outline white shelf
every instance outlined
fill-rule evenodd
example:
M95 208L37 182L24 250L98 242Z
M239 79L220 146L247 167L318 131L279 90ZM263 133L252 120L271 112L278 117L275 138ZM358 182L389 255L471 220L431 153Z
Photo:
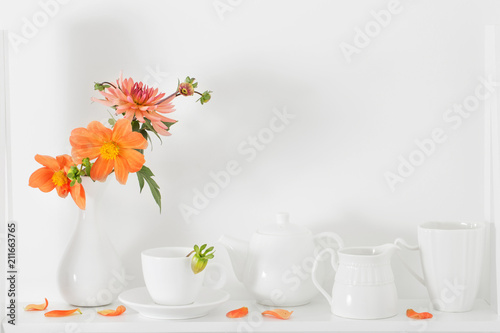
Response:
M96 314L96 308L82 308L83 314L64 318L45 318L42 312L27 312L22 310L23 304L19 307L16 327L11 325L4 319L2 324L5 333L84 332L237 332L421 332L500 332L500 319L485 301L478 300L473 311L462 313L448 313L432 311L434 318L427 320L413 320L406 317L405 313L407 308L412 308L418 311L423 311L428 305L428 300L400 300L398 305L400 310L397 316L391 318L378 320L352 320L336 317L329 312L329 306L323 298L317 298L308 305L287 309L295 311L289 320L282 320L264 317L259 314L267 308L256 304L254 301L243 301L231 300L221 305L205 317L187 320L157 320L144 317L131 309L127 309L125 313L118 317L104 317ZM226 312L247 305L249 309L249 315L243 318L235 319L229 319L225 317ZM50 309L70 309L66 303L50 304ZM105 308L112 308L118 305L114 304Z

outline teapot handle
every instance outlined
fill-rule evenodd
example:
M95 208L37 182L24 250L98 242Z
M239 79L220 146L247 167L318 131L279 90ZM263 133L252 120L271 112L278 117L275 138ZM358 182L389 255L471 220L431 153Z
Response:
M404 249L412 251L419 250L419 246L418 245L414 246L412 246L408 244L401 238L397 238L394 242L395 245L400 249ZM421 284L425 286L425 281L423 277L422 277L413 269L407 264L405 260L401 260L406 269L407 269L412 276L416 278L416 280L420 282Z
M322 261L322 256L327 253L327 252L331 254L331 264L334 270L337 272L338 266L337 254L336 251L331 248L325 248L316 256L312 269L311 275L313 283L316 287L327 300L329 304L332 304L332 297L321 285L318 281L316 277L316 272L319 260L320 261Z
M315 249L314 253L317 258L317 254L326 248L333 248L337 250L342 248L344 247L344 243L342 239L338 234L331 232L322 232L313 236L313 239L315 243Z

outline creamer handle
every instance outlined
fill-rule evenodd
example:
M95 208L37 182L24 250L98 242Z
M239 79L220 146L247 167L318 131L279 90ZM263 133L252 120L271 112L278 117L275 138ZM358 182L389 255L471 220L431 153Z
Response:
M418 245L414 246L412 246L408 244L401 238L397 238L394 242L395 245L400 249L404 249L412 251L419 250L419 246ZM401 258L404 266L408 270L411 275L417 279L421 284L425 286L425 282L424 278L417 274L406 262L406 261Z
M318 281L316 277L316 272L318 263L321 259L322 256L328 252L331 254L331 264L335 271L337 271L338 266L336 253L333 249L329 248L327 248L320 251L320 252L316 257L313 265L311 274L313 283L316 287L327 300L330 305L332 304L332 297L321 285Z

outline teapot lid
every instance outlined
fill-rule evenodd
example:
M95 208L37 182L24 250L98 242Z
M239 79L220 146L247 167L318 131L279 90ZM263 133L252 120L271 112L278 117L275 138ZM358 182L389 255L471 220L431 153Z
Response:
M300 225L294 224L289 221L289 214L283 212L276 214L276 219L275 223L271 224L259 229L258 233L262 234L283 236L288 235L302 235L311 233L306 227Z

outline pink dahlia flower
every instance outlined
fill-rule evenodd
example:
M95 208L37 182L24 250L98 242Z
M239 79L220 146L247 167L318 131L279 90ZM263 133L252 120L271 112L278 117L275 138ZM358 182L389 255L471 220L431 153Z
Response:
M153 127L160 135L170 135L168 128L163 122L173 123L177 121L166 117L161 114L169 113L175 111L172 101L175 97L175 94L163 99L164 93L158 94L158 89L151 88L141 82L134 82L133 78L123 79L121 74L120 77L116 82L116 87L112 86L100 92L105 98L104 100L95 98L92 98L93 101L98 102L106 106L115 107L117 114L124 114L124 118L129 119L131 122L135 117L139 122L144 123L146 118L150 120Z

